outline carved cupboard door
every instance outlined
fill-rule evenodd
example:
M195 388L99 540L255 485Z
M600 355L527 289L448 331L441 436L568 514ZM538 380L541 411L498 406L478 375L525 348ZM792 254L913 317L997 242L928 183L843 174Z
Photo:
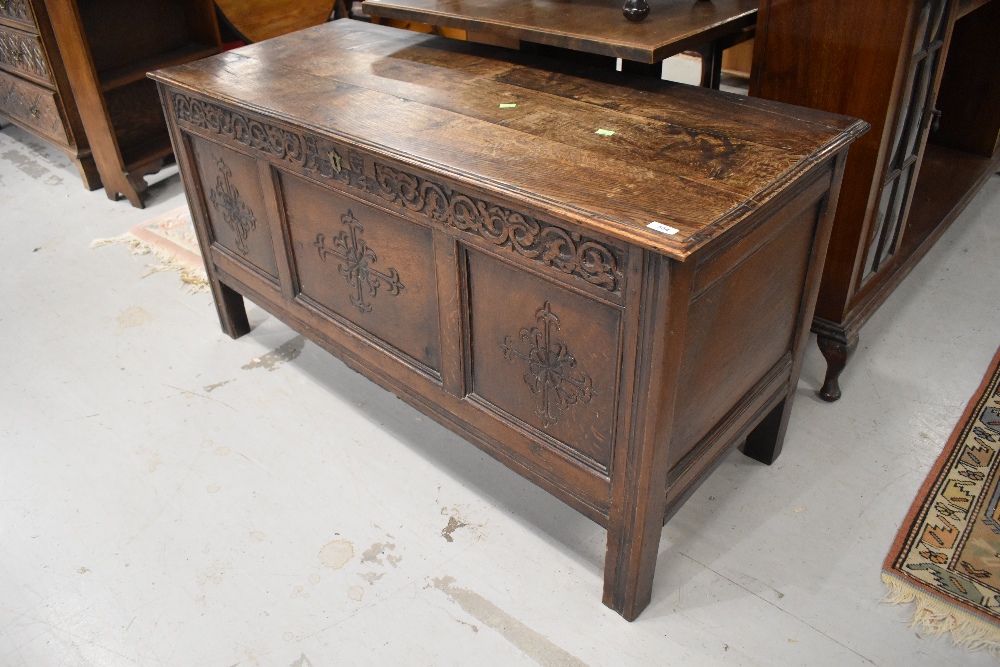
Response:
M886 160L887 167L879 193L878 203L869 238L861 282L866 282L893 257L900 243L924 146L936 113L934 106L944 55L948 25L952 12L953 0L918 0L913 7L915 25L908 68L900 97L901 101L897 111L893 138Z

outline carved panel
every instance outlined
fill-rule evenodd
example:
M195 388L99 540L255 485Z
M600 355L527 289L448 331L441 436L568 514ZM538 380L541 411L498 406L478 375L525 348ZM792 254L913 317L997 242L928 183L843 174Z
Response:
M466 290L469 306L469 356L473 401L522 429L527 425L537 433L536 438L604 474L611 466L621 356L622 314L619 308L527 271L493 255L470 247L465 253L468 272Z
M280 189L292 257L292 279L298 293L297 299L342 324L345 320L366 334L371 344L388 349L391 356L408 358L408 362L440 376L441 362L437 291L432 230L339 191L323 187L296 174L280 172Z
M37 36L22 33L0 26L0 68L19 73L27 77L43 83L51 84L51 75L49 66Z
M321 177L369 194L410 213L414 213L453 230L471 234L497 247L506 248L520 256L581 279L608 292L621 293L623 252L611 245L539 220L501 205L465 194L373 160L374 175L366 175L366 160L359 151L339 147L325 139L275 126L252 118L234 110L172 92L172 106L178 120L308 171Z
M222 216L225 223L235 234L237 248L245 256L250 252L247 242L250 232L256 230L257 224L256 218L241 196L238 189L232 182L232 171L221 157L217 160L218 172L216 186L209 193L209 199L217 212Z
M547 300L534 316L539 326L521 328L518 338L529 346L528 352L521 352L517 348L513 337L508 335L500 345L505 359L512 362L519 360L527 362L528 368L523 381L539 399L535 412L545 427L558 421L559 414L578 402L589 403L594 394L592 379L586 374L575 370L577 362L565 343L555 337L560 328L559 319L553 312Z
M376 296L379 288L384 284L389 294L398 295L404 288L396 269L390 267L387 274L373 267L377 260L377 255L366 243L362 236L364 228L350 209L341 218L341 223L349 228L341 231L333 240L331 245L327 245L325 234L317 234L315 244L323 261L333 257L341 260L338 269L354 292L350 297L352 304L362 313L369 313L373 310L371 303L365 299L365 293L372 297Z
M226 249L234 259L276 282L278 277L277 261L269 225L268 215L256 161L229 148L195 137L190 140L199 181L205 202L204 211L207 215L212 244Z
M54 93L41 87L0 71L0 112L28 128L65 145L69 142Z
M26 0L0 0L0 18L9 19L28 26L34 26L34 21L33 16Z

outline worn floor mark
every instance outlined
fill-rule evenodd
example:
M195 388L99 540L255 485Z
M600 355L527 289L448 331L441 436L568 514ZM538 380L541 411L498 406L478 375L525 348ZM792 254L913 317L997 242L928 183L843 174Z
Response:
M468 526L468 523L458 518L454 515L449 517L447 525L442 529L441 534L448 542L454 542L453 533L460 528Z
M359 577L366 581L369 585L373 585L377 581L383 577L385 573L367 572L365 573L359 573Z
M242 366L242 370L250 370L258 368L264 368L269 371L274 371L282 365L298 357L301 353L305 344L305 340L301 335L295 337L263 356L254 358L249 363Z
M210 393L215 390L230 383L235 381L236 378L224 381L208 385L203 387L204 391Z
M324 545L319 552L319 559L324 566L333 569L341 569L354 555L354 546L350 541L344 540L334 540Z
M117 317L117 322L120 330L138 327L143 325L155 319L155 316L150 313L140 306L130 306L121 312Z
M395 544L391 543L386 543L376 542L363 552L361 562L364 563L368 562L383 565L382 557L387 551L391 551L395 549Z
M51 173L48 169L29 156L22 153L14 149L12 149L0 154L0 157L10 162L21 171L30 177L35 179L39 179Z
M292 663L289 667L314 667L313 663L302 652L299 659Z
M432 585L443 592L466 612L497 632L531 658L544 667L587 667L586 664L545 637L510 615L482 596L475 592L454 585L455 578L447 576L432 579Z

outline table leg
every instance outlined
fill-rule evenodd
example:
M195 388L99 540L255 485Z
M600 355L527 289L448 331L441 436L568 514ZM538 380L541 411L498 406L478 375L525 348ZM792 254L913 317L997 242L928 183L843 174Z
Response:
M701 57L702 63L702 72L700 86L718 90L721 82L721 72L723 45L717 40L702 46L697 51Z

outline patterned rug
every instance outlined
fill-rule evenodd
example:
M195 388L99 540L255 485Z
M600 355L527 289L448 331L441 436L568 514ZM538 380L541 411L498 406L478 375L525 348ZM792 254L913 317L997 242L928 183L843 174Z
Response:
M126 245L134 256L152 254L158 262L150 268L149 273L164 271L178 271L182 281L194 291L204 291L208 286L206 274L190 214L187 206L182 206L143 222L131 228L127 233L117 237L96 240L91 244L92 248L106 245L119 244Z
M988 650L1000 659L1000 454L1000 355L998 351L981 386L972 400L913 504L884 564L883 579L890 591L888 603L916 602L913 624L928 634L950 632L955 643L974 650Z

